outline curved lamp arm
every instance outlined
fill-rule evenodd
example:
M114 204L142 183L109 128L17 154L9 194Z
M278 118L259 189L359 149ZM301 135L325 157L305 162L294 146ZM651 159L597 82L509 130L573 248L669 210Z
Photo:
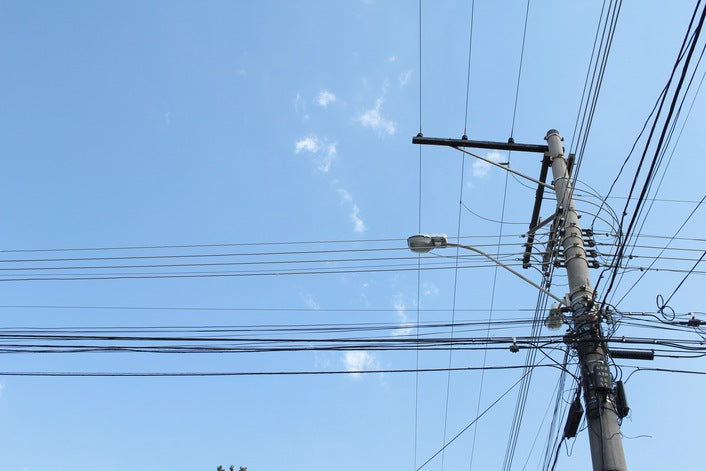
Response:
M529 284L547 295L562 305L567 305L566 301L558 297L539 285L515 270L504 264L488 254L474 247L460 244L449 243L445 235L434 235L418 234L407 238L408 246L413 252L420 253L426 253L436 248L455 247L466 249L481 255L485 257L497 265L505 269Z

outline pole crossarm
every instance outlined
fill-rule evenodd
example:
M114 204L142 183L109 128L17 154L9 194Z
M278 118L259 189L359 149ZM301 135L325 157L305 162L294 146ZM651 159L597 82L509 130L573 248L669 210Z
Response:
M418 135L412 139L412 144L458 147L478 148L482 149L503 150L520 152L543 153L549 152L548 145L525 144L510 142L479 141L464 139L438 138L429 138Z

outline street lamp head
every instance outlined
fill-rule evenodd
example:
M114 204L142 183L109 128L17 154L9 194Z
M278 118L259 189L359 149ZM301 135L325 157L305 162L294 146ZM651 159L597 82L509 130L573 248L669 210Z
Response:
M435 248L443 248L447 246L447 240L446 235L441 234L437 235L416 234L416 235L411 236L407 239L407 243L410 250L417 253L425 253L430 251Z

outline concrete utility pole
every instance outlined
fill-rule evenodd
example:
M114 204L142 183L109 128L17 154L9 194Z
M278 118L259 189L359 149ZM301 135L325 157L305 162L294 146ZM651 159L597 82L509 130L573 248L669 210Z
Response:
M460 150L465 147L535 153L542 153L544 157L539 181L505 168L539 184L525 250L523 268L529 267L534 231L553 219L555 227L562 244L569 283L569 292L564 303L572 313L573 330L565 338L577 352L579 360L593 467L593 471L627 471L618 421L619 409L613 388L613 380L607 362L600 324L600 315L593 303L593 293L589 277L589 264L574 204L568 166L558 131L551 129L546 136L547 146L515 143L511 138L507 143L461 139L433 138L424 137L421 133L412 139L413 144L445 146ZM548 164L552 167L553 180L552 184L557 196L556 212L553 217L540 223L539 214ZM425 252L435 247L453 246L442 236L416 235L407 240L410 248L417 252ZM574 435L583 410L571 417L574 428ZM652 359L635 357L635 352L630 352L632 359ZM627 404L621 403L623 413ZM618 390L623 390L620 382ZM525 277L519 275L523 280L528 281Z
M569 292L568 296L574 327L573 346L577 351L580 364L593 467L594 471L627 471L619 427L613 388L613 380L607 363L600 330L600 317L593 304L593 293L590 283L587 258L583 243L583 237L574 205L572 188L559 132L553 129L546 134L557 202L558 231L564 251L565 264L568 276Z

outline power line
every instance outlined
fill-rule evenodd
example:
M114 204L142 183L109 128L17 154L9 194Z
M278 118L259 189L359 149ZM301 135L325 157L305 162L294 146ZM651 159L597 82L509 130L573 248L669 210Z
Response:
M666 118L657 142L655 152L647 172L633 215L623 236L623 240L618 247L618 252L614 258L614 268L611 273L608 286L604 293L602 302L605 303L613 287L618 274L618 268L628 241L632 235L632 231L657 166L658 160L683 84L703 25L706 7L702 12L697 25L693 33L693 39L689 41L691 26L696 18L701 4L697 3L680 51L680 57L688 44L688 51L685 56L680 75L671 100ZM658 123L662 108L668 95L664 93L652 125L629 192L628 198L632 197L633 192L636 186L642 165L645 161L648 150ZM676 75L680 60L678 59L674 65L669 79L665 88L668 88ZM627 212L627 202L619 226L623 228L623 220Z
M521 377L521 378L512 385L493 402L481 413L476 416L469 424L460 431L448 442L443 445L441 449L434 454L426 461L420 466L416 470L416 471L420 470L442 452L467 430L473 425L499 402L521 382L527 373ZM486 368L492 368L490 367L483 367Z
M365 370L342 370L320 371L244 371L194 372L65 372L37 371L0 371L0 376L14 377L212 377L245 376L283 376L306 375L344 375L410 373L422 373L445 372L447 368L423 368L421 369L387 369ZM515 369L519 366L511 365L503 366L485 367L489 370L500 370ZM480 367L456 367L453 371L477 371ZM533 367L546 367L557 368L554 364L538 364Z

